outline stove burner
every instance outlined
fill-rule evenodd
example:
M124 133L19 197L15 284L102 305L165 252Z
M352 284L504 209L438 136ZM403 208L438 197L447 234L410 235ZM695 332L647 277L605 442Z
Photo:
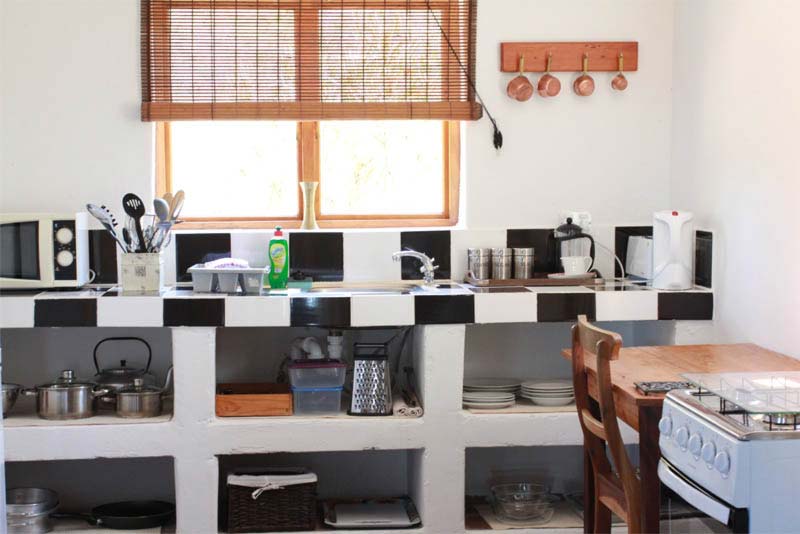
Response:
M797 429L798 427L798 414L788 413L786 414L765 414L763 418L763 422L768 424L771 426L788 426Z

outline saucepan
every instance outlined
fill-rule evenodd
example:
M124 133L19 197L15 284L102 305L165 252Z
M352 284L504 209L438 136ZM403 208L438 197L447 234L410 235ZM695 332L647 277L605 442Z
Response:
M167 502L154 500L143 500L141 501L127 501L105 504L93 508L91 512L78 514L70 513L61 513L53 514L52 517L60 519L82 519L93 525L110 529L133 530L152 528L165 525L175 516L175 504Z
M2 383L3 397L3 404L2 411L3 417L6 417L14 405L22 388L20 385L11 383Z
M123 388L116 391L116 395L109 397L103 397L102 400L115 405L117 416L125 418L142 418L159 416L162 411L163 399L167 394L172 383L173 368L169 367L163 388L147 384L143 378L135 378L132 385Z
M519 74L508 83L507 90L508 96L521 102L529 100L533 96L534 88L532 84L524 73L525 57L520 55L519 64Z
M51 517L59 505L58 493L50 489L29 487L8 489L6 493L6 523L7 529L10 534L24 533L29 534L38 534L50 532L53 526Z

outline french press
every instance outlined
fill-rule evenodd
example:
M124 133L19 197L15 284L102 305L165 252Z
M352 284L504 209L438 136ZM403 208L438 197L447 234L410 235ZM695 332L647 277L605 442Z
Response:
M589 256L592 261L587 271L591 271L593 267L595 258L595 242L591 235L584 232L581 226L574 224L572 217L567 217L566 223L557 227L554 232L554 236L556 243L556 249L559 257Z

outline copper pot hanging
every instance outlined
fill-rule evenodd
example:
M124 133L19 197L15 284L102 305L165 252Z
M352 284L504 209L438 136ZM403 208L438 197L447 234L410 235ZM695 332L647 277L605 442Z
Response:
M534 88L532 84L524 74L524 56L521 56L519 62L519 75L512 79L507 86L507 92L508 96L522 102L529 100L533 96Z
M555 96L559 94L561 87L560 81L554 75L550 74L552 58L552 53L549 53L547 60L545 73L538 82L537 91L539 95L546 98Z
M618 57L618 73L612 80L611 84L613 89L619 91L623 91L627 88L628 84L628 80L623 73L623 55L621 52Z
M583 59L583 67L582 74L574 80L573 87L575 93L580 96L589 96L594 93L595 85L594 81L588 73L588 54L584 54Z

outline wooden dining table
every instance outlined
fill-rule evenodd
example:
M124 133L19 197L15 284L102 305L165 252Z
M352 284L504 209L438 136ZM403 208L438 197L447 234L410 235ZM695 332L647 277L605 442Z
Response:
M642 513L642 529L649 534L659 532L660 500L660 482L657 472L660 457L658 424L661 414L665 394L644 394L635 387L635 382L662 381L683 381L682 374L687 373L749 372L768 371L800 371L800 360L751 344L716 345L648 346L621 348L618 360L611 362L613 396L618 417L639 433L639 446ZM598 400L595 357L587 352L585 361L588 371L589 394L593 399ZM584 532L593 532L593 510L589 509L592 499L585 499L584 522ZM592 471L585 456L584 461L584 488L587 493L592 490ZM561 355L571 361L571 349L564 349Z

